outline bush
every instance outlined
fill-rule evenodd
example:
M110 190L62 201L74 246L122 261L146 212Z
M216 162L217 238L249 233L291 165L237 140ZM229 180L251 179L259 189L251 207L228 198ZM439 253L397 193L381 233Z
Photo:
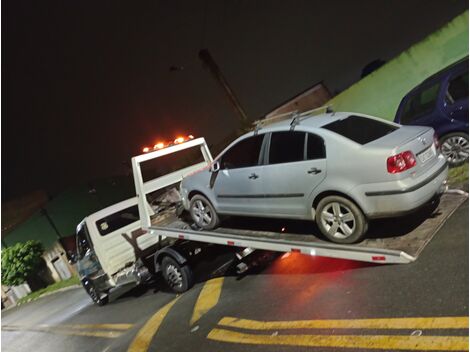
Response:
M1 275L2 284L10 286L15 286L24 283L29 276L35 273L41 261L41 256L44 251L44 246L38 241L32 240L24 243L18 243L10 247L2 249L1 254L1 264L2 268Z

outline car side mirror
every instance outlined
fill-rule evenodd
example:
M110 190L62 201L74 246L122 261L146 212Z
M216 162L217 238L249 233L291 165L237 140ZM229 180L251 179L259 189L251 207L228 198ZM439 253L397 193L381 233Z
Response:
M210 171L213 173L215 173L219 171L220 169L220 165L219 161L215 161L211 164L210 169Z

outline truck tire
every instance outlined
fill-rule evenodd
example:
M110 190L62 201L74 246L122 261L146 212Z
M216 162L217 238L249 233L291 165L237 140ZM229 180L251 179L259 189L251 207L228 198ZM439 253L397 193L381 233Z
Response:
M340 196L327 196L320 201L316 209L316 222L318 227L324 236L332 242L344 244L349 244L357 242L363 239L367 231L368 225L367 220L362 212L356 204L348 199Z
M165 256L162 261L161 268L162 274L165 280L168 285L174 292L178 293L182 293L186 291L191 288L194 282L193 278L193 274L191 268L187 265L181 265L175 260L169 256Z
M94 303L95 304L99 306L103 306L107 304L109 300L109 298L108 294L104 294L96 289L95 285L93 283L90 279L83 279L82 281L82 285Z

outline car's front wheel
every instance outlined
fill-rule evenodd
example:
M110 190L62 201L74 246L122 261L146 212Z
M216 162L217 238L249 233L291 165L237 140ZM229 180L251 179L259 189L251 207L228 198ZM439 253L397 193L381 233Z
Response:
M362 212L356 204L348 199L340 196L327 196L320 201L316 208L316 223L323 235L333 242L345 244L354 243L363 239L367 230L368 225L367 220Z
M445 156L450 166L457 166L462 164L469 159L469 141L468 134L460 132L455 133L451 133L444 136L440 139L439 143L442 154Z
M189 211L192 219L196 224L198 226L204 230L209 230L213 229L218 226L219 222L219 218L217 213L216 213L215 209L207 198L199 194L198 194L191 198Z

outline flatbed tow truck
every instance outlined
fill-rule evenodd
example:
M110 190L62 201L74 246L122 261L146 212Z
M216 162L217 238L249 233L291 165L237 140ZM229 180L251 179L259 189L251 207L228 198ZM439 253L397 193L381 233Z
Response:
M189 265L185 252L179 249L179 243L192 241L219 245L240 247L239 259L255 250L302 253L307 255L346 259L383 264L405 264L415 261L424 248L431 240L445 221L467 197L465 194L444 194L441 198L439 208L419 225L408 233L397 236L382 238L370 238L360 243L351 245L336 244L322 240L312 234L300 234L255 230L223 226L211 231L203 231L180 219L175 212L166 214L163 220L152 220L153 215L149 212L146 195L166 188L170 186L179 184L183 177L203 168L209 169L213 159L204 138L197 138L186 142L137 156L132 158L132 165L137 197L141 226L144 231L160 238L171 238L177 241L170 246L163 248L164 256L157 251L155 257L156 271L163 270L163 275L168 283L169 279L161 265L161 257L170 255L177 264L177 276L186 275L180 268ZM199 148L204 161L146 182L143 181L142 170L142 163L167 155L180 152L190 148Z

